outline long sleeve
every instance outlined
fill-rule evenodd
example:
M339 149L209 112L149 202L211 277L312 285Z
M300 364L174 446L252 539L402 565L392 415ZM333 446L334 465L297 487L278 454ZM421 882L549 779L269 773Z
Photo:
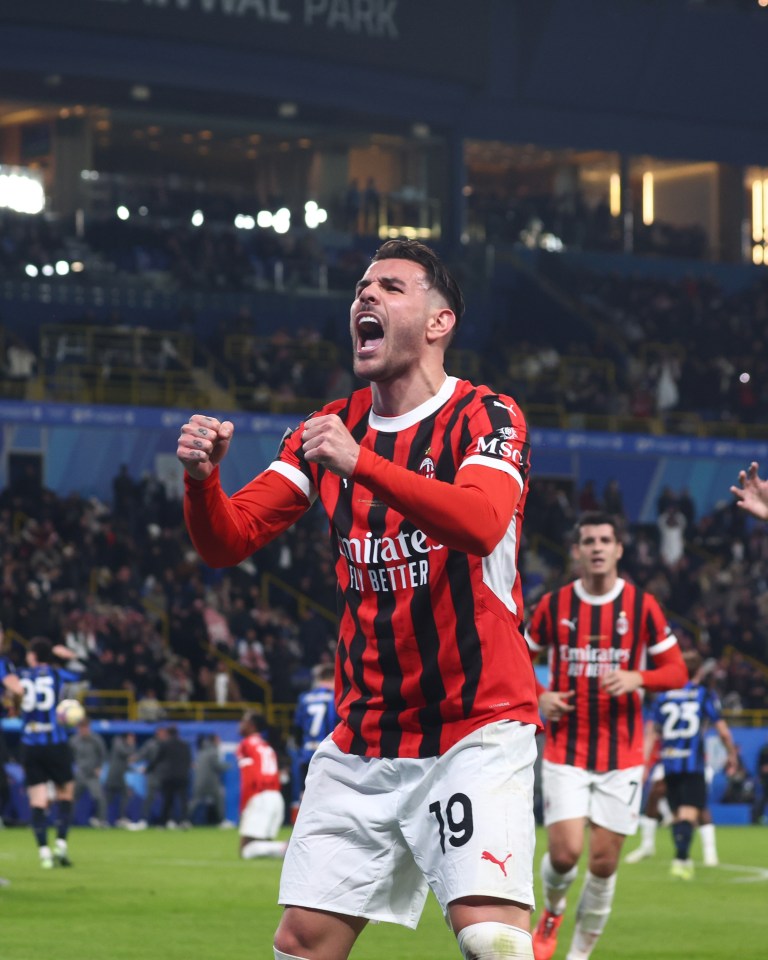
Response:
M509 526L522 490L522 481L512 473L488 466L469 465L459 470L455 484L428 480L385 459L371 450L362 448L353 476L444 546L476 555L485 556L496 546Z
M204 561L212 567L223 567L237 565L284 530L291 526L308 508L309 500L298 488L276 471L268 470L258 476L233 496L228 497L222 489L218 469L205 481L197 481L185 474L184 515L193 544Z

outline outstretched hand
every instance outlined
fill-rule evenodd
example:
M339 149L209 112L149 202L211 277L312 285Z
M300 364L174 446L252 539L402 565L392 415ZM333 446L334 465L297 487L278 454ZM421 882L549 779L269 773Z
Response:
M730 490L736 498L738 507L752 514L759 519L768 520L768 480L762 479L758 476L759 464L753 461L747 470L740 471L738 476L739 486L731 486Z
M177 457L189 475L198 480L206 480L227 453L234 431L234 425L229 421L221 422L214 418L196 413L182 426L177 447Z

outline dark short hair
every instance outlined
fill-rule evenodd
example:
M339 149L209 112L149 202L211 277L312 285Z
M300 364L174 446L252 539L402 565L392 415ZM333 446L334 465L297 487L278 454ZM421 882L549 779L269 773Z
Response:
M314 677L313 678L315 682L325 682L334 680L335 676L335 665L331 663L323 663L317 665L313 670Z
M455 315L457 327L464 313L465 304L461 289L436 252L418 240L399 238L386 241L380 246L372 258L372 262L390 259L410 260L419 264L424 268L428 278L430 287L438 291Z
M262 714L253 710L248 710L243 715L242 720L250 725L258 732L264 732L267 728L267 724L266 720Z
M609 525L612 527L617 540L621 539L622 532L620 522L616 516L606 511L596 510L588 511L580 515L575 525L573 537L574 543L578 544L580 540L581 531L583 527L588 526Z
M682 656L687 669L689 678L693 678L703 664L703 659L700 653L695 649L691 649L683 651Z
M50 663L53 658L52 648L53 646L51 642L48 638L40 636L33 637L29 644L29 649L40 663Z

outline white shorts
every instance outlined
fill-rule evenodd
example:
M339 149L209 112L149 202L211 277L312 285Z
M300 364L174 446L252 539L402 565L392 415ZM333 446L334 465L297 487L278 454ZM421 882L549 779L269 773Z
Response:
M421 759L377 759L345 754L329 738L321 744L310 763L305 792L283 866L278 902L416 928L430 887L446 914L450 902L469 895L490 896L534 905L532 872L535 842L535 823L533 813L533 765L536 758L535 727L510 721L491 723L463 739L441 757Z
M252 796L247 803L240 817L239 830L240 836L255 839L271 840L275 838L284 822L285 816L285 804L283 796L279 791L271 790L266 790Z
M544 818L545 826L564 820L584 817L594 824L623 835L633 835L638 827L643 783L643 765L601 773L594 772L570 765L553 763L545 760L542 765L542 789L544 801Z

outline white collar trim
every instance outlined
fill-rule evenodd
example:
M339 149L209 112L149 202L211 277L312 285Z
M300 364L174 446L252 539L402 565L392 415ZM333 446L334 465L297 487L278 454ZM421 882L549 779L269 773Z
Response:
M425 419L441 407L452 395L458 381L456 377L447 376L436 394L412 410L404 414L394 417L384 417L377 414L371 409L369 416L369 426L378 431L392 433L404 430Z
M625 580L617 577L617 581L608 593L600 595L591 595L585 588L581 579L577 579L574 584L574 591L579 599L584 602L592 605L601 606L612 602L616 599L623 589L625 585Z

